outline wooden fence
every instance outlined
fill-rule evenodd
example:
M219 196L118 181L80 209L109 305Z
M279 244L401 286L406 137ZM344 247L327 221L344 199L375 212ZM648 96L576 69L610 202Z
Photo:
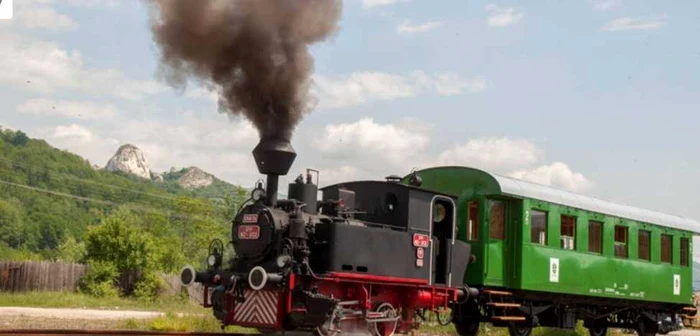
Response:
M0 291L16 292L33 291L76 291L81 277L85 272L86 266L81 264L40 261L10 262L0 261Z
M85 273L87 266L82 264L42 261L25 261L21 262L9 261L0 261L0 292L52 291L77 291L80 279ZM179 294L182 289L178 275L159 274L166 285L161 295L167 296ZM190 298L198 302L202 302L203 287L198 284L186 288ZM124 291L131 288L135 279L132 275L128 275L121 280L122 286L121 290Z

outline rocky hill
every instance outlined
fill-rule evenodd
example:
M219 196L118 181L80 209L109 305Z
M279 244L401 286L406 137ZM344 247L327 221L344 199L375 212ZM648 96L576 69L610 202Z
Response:
M145 156L141 150L135 146L130 144L125 144L120 147L117 152L108 162L105 168L107 171L114 172L119 171L139 177L147 179L151 179L152 175L147 161Z
M185 170L183 175L177 181L180 185L187 189L198 189L210 186L214 182L215 178L214 176L204 171L197 167L190 167Z
M107 163L105 170L111 172L118 172L139 178L152 180L154 182L169 185L175 184L189 191L196 197L221 198L228 194L234 194L240 192L240 188L219 179L198 167L192 166L180 169L172 167L170 171L161 173L152 171L149 166L148 161L144 153L137 147L131 144L125 144L119 148L112 158Z

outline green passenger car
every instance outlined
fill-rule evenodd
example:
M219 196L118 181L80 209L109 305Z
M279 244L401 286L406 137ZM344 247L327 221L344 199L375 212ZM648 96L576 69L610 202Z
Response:
M513 335L527 335L534 326L573 328L577 320L583 320L593 335L604 335L608 327L634 328L641 334L663 333L666 327L661 321L696 314L692 304L692 236L700 231L700 223L689 219L613 203L466 167L436 167L415 172L402 180L410 184L411 176L420 178L421 188L455 195L458 199L458 238L471 243L473 256L465 277L467 286L481 289L483 294L454 309L454 322L461 335L472 335L481 320L508 327Z

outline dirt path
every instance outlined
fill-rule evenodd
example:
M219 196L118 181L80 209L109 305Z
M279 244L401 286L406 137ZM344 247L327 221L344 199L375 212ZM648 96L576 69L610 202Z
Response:
M164 315L165 313L149 311L110 310L83 309L63 308L42 308L20 307L0 307L0 322L6 317L28 317L51 318L70 319L93 320L143 319L154 318Z

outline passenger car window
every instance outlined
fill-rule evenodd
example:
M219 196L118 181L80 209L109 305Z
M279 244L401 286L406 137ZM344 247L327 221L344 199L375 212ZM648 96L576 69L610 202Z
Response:
M530 210L531 232L531 242L538 244L545 245L547 244L547 213L542 211L534 210Z
M615 226L614 256L622 258L628 258L628 228L624 226L619 226Z
M689 266L689 239L687 238L681 238L680 243L680 262L682 266Z
M589 221L589 251L592 252L602 254L602 223L595 221Z
M561 238L560 247L564 249L573 250L575 249L575 236L576 218L571 216L562 215L560 219L560 232Z
M489 200L489 224L490 238L502 240L505 239L505 203L501 201Z
M668 263L672 263L672 236L667 234L661 234L661 262Z
M478 206L478 201L469 201L468 204L467 229L467 240L478 240L479 234L479 229Z
M650 257L651 252L650 247L650 242L651 232L646 230L639 230L638 237L638 258L645 260L651 260Z

